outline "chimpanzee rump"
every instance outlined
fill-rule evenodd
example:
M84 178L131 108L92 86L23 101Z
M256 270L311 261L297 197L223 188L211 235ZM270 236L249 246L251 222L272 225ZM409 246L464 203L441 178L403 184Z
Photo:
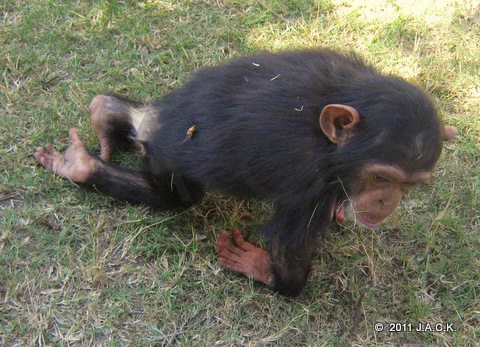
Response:
M355 220L370 227L377 227L397 207L404 192L413 185L427 181L441 152L443 141L455 137L455 127L444 127L433 103L423 91L400 78L382 74L353 54L344 54L326 49L307 49L275 53L262 53L235 59L222 65L201 70L184 86L164 96L156 103L148 105L117 96L96 96L91 103L92 125L101 143L101 154L99 158L87 152L75 129L70 130L72 144L63 156L50 145L38 148L35 157L40 164L60 175L122 200L154 207L159 210L187 208L201 200L206 189L241 198L263 198L274 202L275 211L272 220L263 227L263 234L268 244L268 252L245 242L237 230L231 240L224 231L219 231L216 248L222 265L272 286L274 290L286 295L297 295L306 284L316 237L323 232L334 218L341 222L345 219L345 207L349 204ZM145 156L145 166L140 172L124 168L109 163L113 150L132 140L140 145Z

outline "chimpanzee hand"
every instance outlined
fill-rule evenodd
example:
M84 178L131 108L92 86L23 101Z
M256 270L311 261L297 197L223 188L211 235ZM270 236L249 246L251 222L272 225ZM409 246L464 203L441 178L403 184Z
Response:
M217 233L216 250L220 257L220 264L225 267L233 271L241 273L248 277L268 285L274 285L274 277L272 270L271 256L268 252L261 248L256 247L245 241L241 235L238 229L233 232L232 238L228 237L226 231L220 229Z

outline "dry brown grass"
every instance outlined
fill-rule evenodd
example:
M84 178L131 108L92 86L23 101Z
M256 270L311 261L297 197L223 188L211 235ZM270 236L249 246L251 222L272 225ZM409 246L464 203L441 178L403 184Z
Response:
M480 104L480 12L476 1L366 1L244 0L226 1L64 2L5 0L0 5L0 74L0 144L0 344L6 346L61 345L84 346L130 345L313 346L351 345L466 346L480 345L480 242ZM460 128L460 137L446 146L433 182L410 194L398 212L381 228L375 231L333 226L320 246L307 289L298 299L286 299L247 279L220 268L213 250L215 228L240 228L251 241L259 241L258 227L269 217L271 207L268 203L232 201L212 194L200 206L180 214L154 214L78 188L38 168L31 157L35 147L49 141L64 148L68 141L66 130L75 125L93 148L98 146L90 129L86 106L95 93L114 92L150 100L182 82L192 69L254 50L318 45L354 50L388 71L408 78L424 86L437 101L447 122ZM414 329L421 323L452 323L455 332L375 332L375 324L411 323ZM133 163L126 155L116 160Z

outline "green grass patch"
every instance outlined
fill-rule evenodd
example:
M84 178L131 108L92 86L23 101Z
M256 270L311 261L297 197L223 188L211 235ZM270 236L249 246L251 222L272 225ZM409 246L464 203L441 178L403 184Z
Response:
M468 2L439 1L427 8L419 1L229 0L197 0L95 1L3 0L0 5L0 294L0 344L7 346L40 345L110 346L229 345L327 346L338 345L480 345L480 41L480 11ZM61 150L68 146L68 128L77 127L91 149L98 149L88 115L88 104L96 94L117 93L148 101L183 83L194 69L261 49L273 50L307 46L325 46L354 50L389 72L400 75L425 87L435 98L447 123L459 127L460 137L446 145L433 181L408 195L398 212L382 227L374 231L333 226L319 247L310 280L303 294L295 299L282 298L257 283L220 268L213 247L216 228L239 229L253 242L259 241L258 229L271 215L271 204L253 201L237 201L210 194L201 205L182 213L157 214L81 189L39 168L31 157L36 147L52 141ZM452 324L454 331L388 332L388 323ZM387 330L376 332L374 324L383 324ZM115 160L135 163L123 155Z

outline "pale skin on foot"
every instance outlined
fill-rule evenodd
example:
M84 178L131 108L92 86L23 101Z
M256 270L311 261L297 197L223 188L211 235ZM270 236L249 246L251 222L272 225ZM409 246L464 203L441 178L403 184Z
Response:
M87 181L94 171L95 167L95 160L87 151L85 146L80 138L77 130L72 128L69 133L72 144L68 148L63 155L55 150L51 144L48 144L44 147L38 147L34 155L35 159L45 168L60 176L68 179L74 182L83 183Z
M239 230L236 229L231 239L223 229L217 232L216 250L220 257L220 264L225 267L233 271L241 273L250 278L268 285L274 285L274 276L272 272L271 255L263 249L254 246L243 239Z

